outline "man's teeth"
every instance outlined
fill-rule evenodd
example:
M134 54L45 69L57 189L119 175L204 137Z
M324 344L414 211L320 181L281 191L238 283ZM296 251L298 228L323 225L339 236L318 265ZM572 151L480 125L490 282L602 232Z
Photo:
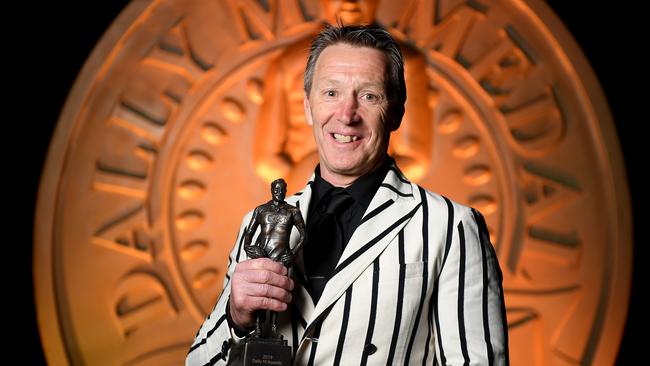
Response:
M347 143L351 142L356 141L358 140L358 136L350 136L334 133L333 135L336 140L337 141L343 143Z

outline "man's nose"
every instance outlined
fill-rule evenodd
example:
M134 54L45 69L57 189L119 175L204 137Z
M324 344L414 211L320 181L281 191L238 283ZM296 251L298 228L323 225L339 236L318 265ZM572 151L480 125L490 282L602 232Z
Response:
M347 124L357 122L359 118L358 113L358 103L357 99L355 95L350 95L345 98L342 102L339 118L340 122Z

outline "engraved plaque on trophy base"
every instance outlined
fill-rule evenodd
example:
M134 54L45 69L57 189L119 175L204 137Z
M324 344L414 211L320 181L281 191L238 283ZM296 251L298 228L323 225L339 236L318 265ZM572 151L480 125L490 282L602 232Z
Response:
M292 357L291 353L291 349L286 340L280 339L250 338L245 345L244 356L244 366L272 365L277 366L290 366Z

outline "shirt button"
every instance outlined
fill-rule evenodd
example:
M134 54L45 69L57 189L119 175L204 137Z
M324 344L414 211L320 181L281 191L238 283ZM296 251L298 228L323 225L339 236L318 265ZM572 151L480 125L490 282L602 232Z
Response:
M365 346L364 350L368 355L372 355L373 354L377 351L377 347L374 344L370 343Z

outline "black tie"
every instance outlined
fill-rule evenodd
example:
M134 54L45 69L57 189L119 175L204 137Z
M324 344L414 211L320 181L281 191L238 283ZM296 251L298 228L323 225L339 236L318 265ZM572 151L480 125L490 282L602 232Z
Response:
M333 270L341 256L346 243L341 222L341 213L355 201L344 189L336 187L323 197L320 210L317 211L316 216L308 225L309 241L305 247L305 270L309 284L308 289L315 303L317 303L327 282L330 278Z

